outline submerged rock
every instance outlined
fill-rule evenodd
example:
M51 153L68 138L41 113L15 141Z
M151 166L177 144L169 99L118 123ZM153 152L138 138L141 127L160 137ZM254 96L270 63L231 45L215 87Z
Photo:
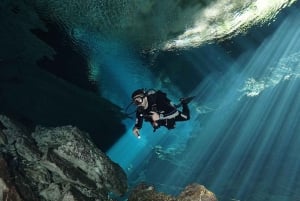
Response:
M197 184L193 184L189 185L181 192L176 201L217 201L217 199L214 193L208 190L205 186Z
M93 144L88 135L88 134L72 126L68 126L52 128L36 127L34 132L29 131L21 125L11 120L5 116L0 115L0 147L1 151L0 158L0 200L28 200L32 201L39 200L47 201L64 200L68 201L77 200L94 200L109 201L108 195L111 191L118 195L125 194L127 187L127 178L125 173L120 166L112 161Z
M157 192L155 188L153 186L145 184L141 184L135 188L129 197L128 201L217 201L215 194L210 191L203 186L204 185L194 184L189 185L176 197L175 197L165 194L161 192Z
M142 183L136 187L132 192L129 197L128 201L176 201L175 197L173 197L169 195L167 195L161 192L157 192L154 186L149 185L144 183Z

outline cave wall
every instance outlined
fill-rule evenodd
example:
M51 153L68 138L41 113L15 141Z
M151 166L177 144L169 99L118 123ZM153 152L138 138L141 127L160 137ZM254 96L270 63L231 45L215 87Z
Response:
M1 26L0 33L0 112L13 117L29 125L33 126L39 124L47 126L51 126L74 125L90 133L96 144L104 151L108 149L125 131L125 127L121 122L125 117L120 108L109 101L101 97L95 86L95 82L90 84L85 80L88 80L84 71L76 71L75 74L69 69L86 69L86 62L84 62L84 56L72 48L71 44L64 42L70 39L56 36L64 31L57 29L49 29L48 23L42 20L32 7L26 4L21 0L11 1L5 0L0 2L0 22ZM54 72L59 71L61 66L64 77ZM56 41L56 43L51 43L51 39ZM61 62L66 54L64 63ZM80 79L71 79L75 77L80 77ZM74 63L79 64L74 67Z

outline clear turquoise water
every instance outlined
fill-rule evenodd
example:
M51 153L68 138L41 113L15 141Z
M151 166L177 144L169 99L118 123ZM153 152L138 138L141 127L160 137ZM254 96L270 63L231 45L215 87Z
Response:
M48 15L49 10L52 17L58 17L69 32L76 45L84 50L84 55L89 66L89 79L98 85L101 95L124 109L130 101L130 93L138 88L154 88L164 90L176 104L181 96L196 95L195 99L190 103L191 119L187 122L178 123L175 130L158 129L154 134L150 125L145 124L141 132L141 139L137 139L130 133L135 120L125 119L126 132L107 152L111 159L120 164L127 173L130 189L141 182L152 184L160 191L176 195L187 185L195 182L202 184L215 193L219 200L262 201L300 201L300 184L299 180L300 166L299 158L300 136L300 21L299 2L290 8L283 9L275 20L257 27L248 22L251 27L245 34L241 34L245 29L233 30L228 40L192 47L184 49L161 50L161 44L174 37L191 25L189 21L198 15L198 10L189 4L172 5L172 1L161 1L159 5L153 1L136 1L136 5L123 1L86 1L91 4L67 4L71 0L54 1L32 1ZM219 18L214 21L210 18L208 29L226 30L232 21L230 17L232 13L221 12L213 6L210 11L219 12ZM118 121L110 115L103 114L103 117L96 116L86 124L91 127L104 119L107 124L106 129ZM205 1L195 1L205 8L222 1L215 0L209 4ZM240 11L246 11L249 4L234 0L235 7L241 3ZM215 31L210 35L205 35L205 41L213 39ZM236 12L236 17L244 16L245 12ZM111 138L103 130L99 135ZM229 17L224 22L220 16ZM129 112L136 110L130 106ZM97 110L90 106L89 110Z
M178 123L176 129L168 131L161 129L153 133L151 128L146 125L142 130L142 138L139 140L133 137L131 130L134 121L125 122L128 127L128 131L108 152L109 156L125 169L129 177L129 184L133 186L142 181L155 185L161 191L176 195L188 184L196 182L202 184L215 193L220 200L283 201L300 200L300 184L299 180L300 166L299 154L300 140L300 36L299 8L289 10L276 29L265 38L260 28L248 35L231 40L246 50L241 54L235 50L236 58L228 54L218 44L206 48L209 52L207 59L216 62L212 66L218 69L208 73L204 79L191 89L189 93L198 96L190 105L192 113L192 119L188 122ZM201 57L199 49L181 53L190 61L191 66L197 62L197 56ZM198 78L191 76L186 78L187 82L173 83L174 87L181 85L189 86L188 81ZM170 91L171 95L175 102L180 93ZM264 38L258 45L254 44L258 38ZM204 63L198 63L199 68ZM131 84L132 89L137 86Z

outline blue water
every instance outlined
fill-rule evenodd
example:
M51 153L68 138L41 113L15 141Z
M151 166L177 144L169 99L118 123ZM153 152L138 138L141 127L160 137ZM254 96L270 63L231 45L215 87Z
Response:
M142 139L137 139L130 133L134 121L127 119L128 132L108 151L108 155L115 161L121 165L128 174L130 187L142 181L152 184L160 191L176 195L188 184L196 182L204 185L216 194L219 200L284 201L300 200L300 162L299 158L300 134L300 12L293 9L277 29L255 49L250 50L233 61L218 49L223 64L229 66L225 72L211 74L195 88L191 92L196 98L190 105L193 116L189 122L178 123L177 128L169 131L161 129L153 133L149 125L145 125L141 131ZM243 45L247 44L246 38ZM177 96L173 94L173 98Z
M245 36L234 42L239 44L244 51L240 53L236 52L234 57L217 44L208 47L211 53L207 59L218 69L206 74L204 78L195 86L189 89L189 94L179 90L181 85L190 86L185 83L173 82L160 79L159 74L160 69L153 70L151 64L144 61L132 45L125 42L105 40L100 38L94 38L92 33L80 32L76 37L90 46L89 55L91 70L91 79L98 80L102 95L121 107L126 107L130 100L130 93L137 88L157 88L166 91L175 104L182 95L197 95L190 105L191 113L191 121L178 123L173 131L162 128L153 133L152 128L145 124L141 131L141 139L136 138L130 133L135 120L129 119L123 121L128 130L107 153L112 160L120 164L128 175L130 189L140 182L152 184L160 191L176 195L187 185L196 182L204 185L210 190L215 193L219 200L284 201L293 201L300 200L300 163L298 151L300 144L300 16L298 9L290 9L280 25L267 37L261 36L262 32L258 31L256 37L265 39L254 45L255 39ZM201 53L196 49L185 52L186 58L192 64L184 68L198 68L199 72L204 71L201 67ZM191 76L184 79L194 81L195 77Z

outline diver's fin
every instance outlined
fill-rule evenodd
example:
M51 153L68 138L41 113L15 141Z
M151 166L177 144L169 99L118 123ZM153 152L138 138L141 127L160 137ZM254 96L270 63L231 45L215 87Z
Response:
M180 100L181 104L187 104L195 98L195 96L189 96L191 97L181 98Z
M180 98L180 103L175 105L176 108L182 106L182 104L187 104L191 102L196 96L189 96L191 97Z

